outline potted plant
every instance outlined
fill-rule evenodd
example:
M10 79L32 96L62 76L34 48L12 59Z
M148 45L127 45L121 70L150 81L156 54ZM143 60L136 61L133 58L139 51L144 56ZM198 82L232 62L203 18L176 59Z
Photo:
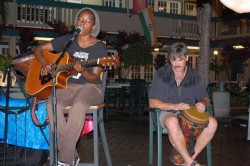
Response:
M123 64L128 66L133 65L143 65L152 64L152 56L150 48L145 45L146 44L141 43L137 42L139 43L136 43L129 45L127 49L125 50L124 51L121 56L122 56L122 62L125 63Z
M12 59L10 56L2 55L0 55L0 71L3 71L10 66Z
M152 64L152 56L150 48L144 44L139 42L136 43L128 45L128 47L122 52L121 56L123 68L126 72L122 72L126 75L127 75L130 70L129 70L131 66L136 66ZM126 76L125 76L122 78L126 78Z
M215 75L215 81L218 81L218 86L213 90L212 95L213 106L214 108L215 117L219 118L220 117L228 117L230 113L230 93L226 91L225 90L224 85L225 87L224 81L219 81L219 77L220 73L224 71L226 69L222 62L219 62L216 57L215 59L212 59L209 66L209 70L214 71ZM219 85L219 89L217 88Z
M218 81L218 83L221 82L219 81L220 77L219 78L221 71L222 73L225 69L225 67L222 62L218 61L217 58L213 58L210 63L209 68L209 70L214 71L215 75L215 81Z
M7 85L7 81L5 81L7 80L3 81L4 79L4 75L5 69L9 68L11 64L12 58L10 56L0 55L0 86L6 87L5 86ZM12 87L15 82L16 81L15 78L12 80Z

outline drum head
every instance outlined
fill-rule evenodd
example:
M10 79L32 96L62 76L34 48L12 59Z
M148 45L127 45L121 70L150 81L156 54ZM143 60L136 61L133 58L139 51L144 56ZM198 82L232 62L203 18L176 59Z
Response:
M207 125L209 120L209 114L207 112L201 113L197 111L196 107L192 106L191 105L190 109L189 109L182 111L182 116L186 119L194 123L202 125Z
M15 67L15 69L19 71L26 77L31 63L34 58L34 56L32 53L31 55L25 56L21 58L13 59L11 64Z

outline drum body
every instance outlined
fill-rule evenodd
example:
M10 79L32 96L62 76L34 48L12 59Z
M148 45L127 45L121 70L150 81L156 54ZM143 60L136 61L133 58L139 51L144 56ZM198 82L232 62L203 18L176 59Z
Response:
M34 55L32 54L28 55L26 55L22 57L18 58L17 56L17 59L13 59L11 64L15 67L15 69L19 71L26 77L31 63L34 58Z
M200 134L205 127L207 127L207 126L209 122L209 114L205 112L203 113L198 112L194 106L193 105L190 109L182 111L182 112L178 117L180 126L184 136L186 144L186 146L191 156L194 154L194 142L196 139ZM175 165L180 165L184 163L184 161L182 157L179 153L178 151L177 151L173 148L170 154L169 160Z
M0 71L0 86L2 87L6 87L7 85L7 83L8 77L7 77L3 74L6 74L2 71ZM16 77L12 71L11 73L11 86L14 86L16 82ZM5 77L7 78L4 78Z

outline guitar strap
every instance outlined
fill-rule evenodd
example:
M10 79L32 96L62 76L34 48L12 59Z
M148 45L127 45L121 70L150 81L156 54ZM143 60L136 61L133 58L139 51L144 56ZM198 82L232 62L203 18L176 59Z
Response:
M36 115L36 112L34 111L38 111L37 104L37 97L34 97L31 110L31 114L32 120L35 125L39 127L44 127L48 125L49 121L48 116L46 116L46 119L44 123L40 123Z

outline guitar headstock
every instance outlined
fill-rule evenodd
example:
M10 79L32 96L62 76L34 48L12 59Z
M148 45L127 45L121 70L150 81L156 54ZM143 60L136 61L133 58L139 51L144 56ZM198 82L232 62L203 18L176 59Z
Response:
M120 65L120 57L118 56L107 56L105 57L97 59L100 61L98 61L98 65L100 65L102 67L116 67Z

